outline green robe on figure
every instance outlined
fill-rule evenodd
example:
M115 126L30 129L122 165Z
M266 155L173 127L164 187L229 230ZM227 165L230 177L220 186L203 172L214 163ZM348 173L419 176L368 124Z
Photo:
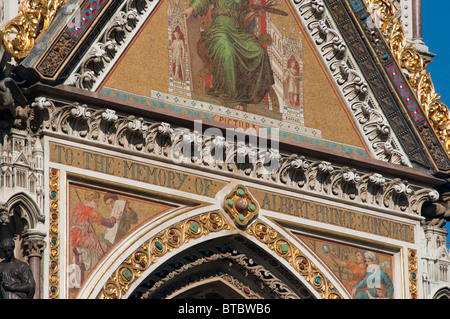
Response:
M209 4L213 5L211 13L212 24L210 28L202 32L201 38L207 49L211 63L212 87L208 93L223 100L230 107L237 105L255 104L261 101L269 90L274 81L268 54L255 35L249 32L243 25L244 17L250 12L248 0L193 0L191 4L196 16L204 16L209 11Z

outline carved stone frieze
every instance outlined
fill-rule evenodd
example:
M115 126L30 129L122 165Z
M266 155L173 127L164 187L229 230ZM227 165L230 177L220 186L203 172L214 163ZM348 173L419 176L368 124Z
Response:
M108 68L114 58L118 56L119 48L123 46L131 40L133 32L137 30L136 28L139 22L146 13L150 13L153 6L152 1L146 0L128 0L112 17L107 24L102 33L99 41L95 43L84 57L75 73L74 72L66 83L77 87L90 90L95 89L98 81Z
M55 101L38 99L44 108L34 107L36 116L42 118L42 129L77 138L87 138L92 141L117 147L129 151L160 157L178 164L203 167L219 174L231 174L256 181L260 181L315 195L319 194L353 202L357 202L373 207L385 208L420 215L422 206L425 202L437 200L439 196L436 190L410 184L404 180L383 176L378 173L359 170L349 167L344 167L326 161L309 158L300 154L286 154L274 149L257 147L242 141L231 141L220 135L209 135L161 122L152 122L147 119L121 115L107 109L97 109L76 103L56 106Z

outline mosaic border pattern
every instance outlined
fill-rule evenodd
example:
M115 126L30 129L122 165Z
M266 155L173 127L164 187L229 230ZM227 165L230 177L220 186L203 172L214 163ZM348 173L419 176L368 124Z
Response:
M278 127L278 132L280 137L306 143L361 156L368 157L366 150L352 146L322 139L320 130L312 129L293 123L281 121L249 113L231 109L225 107L193 100L155 91L152 94L158 99L153 99L148 97L134 94L115 89L103 87L99 93L116 98L120 98L132 102L142 103L150 107L173 111L185 115L189 115L203 119L214 120L214 116L222 116L244 122L250 122L262 127L267 128L269 134L271 134L271 127Z
M50 227L49 231L50 249L49 278L49 299L59 299L60 287L60 281L59 274L60 262L59 258L60 248L59 227L60 213L59 201L60 189L60 171L50 167L50 186L49 190L50 204Z
M409 281L409 289L410 299L417 299L418 297L417 293L418 291L418 284L417 280L418 276L417 269L418 271L417 260L417 251L412 249L408 249L408 259Z

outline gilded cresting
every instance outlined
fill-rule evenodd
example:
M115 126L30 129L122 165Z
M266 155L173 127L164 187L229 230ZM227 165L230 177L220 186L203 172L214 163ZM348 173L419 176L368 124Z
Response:
M20 60L29 55L38 40L40 35L46 31L52 22L59 8L67 2L67 0L23 0L20 6L18 15L4 25L0 32L2 44L8 53L17 60Z
M448 108L440 99L440 95L436 93L430 74L426 72L426 68L432 61L425 61L421 55L416 51L413 43L407 43L405 32L401 21L398 17L397 10L391 0L365 0L366 4L369 8L378 8L377 12L381 17L382 24L381 29L388 43L396 61L408 74L409 83L415 92L418 101L425 113L439 139L442 143L446 151L450 156L450 112Z

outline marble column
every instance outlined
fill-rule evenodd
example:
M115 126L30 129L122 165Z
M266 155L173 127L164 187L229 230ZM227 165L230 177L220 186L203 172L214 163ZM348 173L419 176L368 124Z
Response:
M422 0L412 0L412 4L413 22L413 30L412 39L415 40L422 40Z
M37 231L29 230L23 237L23 245L25 254L28 256L28 262L32 272L36 284L36 288L34 296L34 299L40 299L40 294L41 268L41 264L42 254L46 246L45 240L45 234L41 232Z

